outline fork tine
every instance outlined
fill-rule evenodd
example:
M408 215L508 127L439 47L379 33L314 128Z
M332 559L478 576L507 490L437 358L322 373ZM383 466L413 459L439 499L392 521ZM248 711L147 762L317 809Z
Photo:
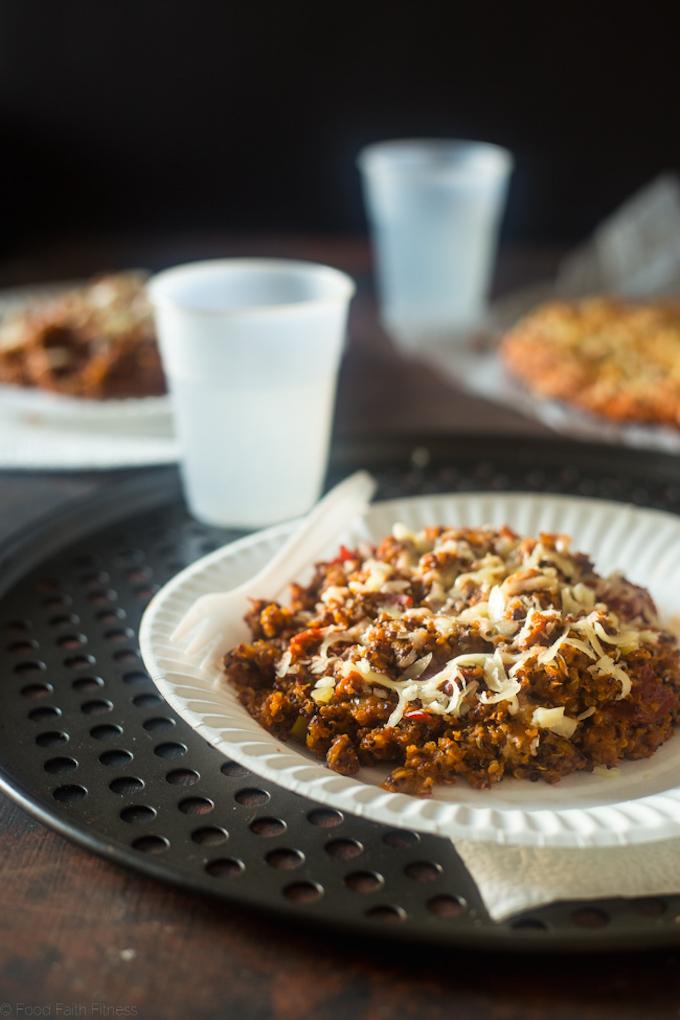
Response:
M205 673L219 668L221 656L221 639L218 637L207 646L205 653L200 663L200 669Z
M188 639L183 646L184 653L190 655L197 655L202 654L204 649L210 645L215 623L213 617L206 617L194 627Z
M182 618L175 628L170 636L171 643L180 644L189 639L197 622L195 610L195 604Z
M206 619L218 615L223 609L224 593L207 593L198 597L180 621L172 635L170 640L179 640L188 639L195 629L197 625Z
M197 626L205 622L205 618L204 602L205 596L201 596L196 600L177 625L171 636L171 641L176 642L181 642L189 640Z

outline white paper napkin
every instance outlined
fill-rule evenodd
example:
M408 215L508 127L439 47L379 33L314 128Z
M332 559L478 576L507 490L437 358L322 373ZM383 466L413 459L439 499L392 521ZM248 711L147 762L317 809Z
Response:
M50 423L31 424L17 419L0 417L0 469L29 470L98 470L171 463L178 459L177 441L170 435L157 435L125 430L94 428L90 425L76 428Z
M489 845L464 841L456 842L455 848L475 881L484 904L493 920L501 921L527 910L559 901L657 896L680 893L680 840L672 839L628 847L556 849L550 848L524 848Z

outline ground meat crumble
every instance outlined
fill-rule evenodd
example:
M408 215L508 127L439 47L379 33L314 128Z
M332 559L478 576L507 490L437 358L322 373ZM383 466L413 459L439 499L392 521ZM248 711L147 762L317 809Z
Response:
M484 789L508 776L552 783L573 772L650 756L671 734L680 714L680 653L674 636L662 629L650 594L618 575L600 577L587 555L571 552L568 536L549 534L524 539L509 529L428 527L416 534L399 524L377 547L342 548L332 561L318 563L309 586L292 584L289 605L254 600L246 619L253 638L225 656L225 674L250 714L276 737L300 742L337 772L352 776L363 766L389 767L385 789L427 796L435 785L464 777L471 786Z

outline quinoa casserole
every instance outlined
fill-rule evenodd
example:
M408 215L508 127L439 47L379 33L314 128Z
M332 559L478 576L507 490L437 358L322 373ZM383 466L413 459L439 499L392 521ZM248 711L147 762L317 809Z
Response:
M537 395L567 402L615 421L637 422L680 427L680 304L636 301L599 297L576 301L555 301L540 307L520 321L505 337L501 347L501 353L507 368Z
M151 308L146 296L144 274L129 272L96 277L85 285L7 316L0 326L0 383L24 387L33 387L71 396L101 399L160 395L167 392L155 336Z
M452 784L460 776L475 788L487 788L505 777L556 782L568 774L650 756L671 734L680 714L680 655L675 637L661 627L651 595L619 574L601 577L586 554L571 551L569 536L549 533L523 539L510 529L428 527L416 534L399 524L378 546L341 547L335 559L317 564L309 585L291 584L289 605L254 599L245 619L253 637L224 656L225 675L249 713L277 738L299 742L339 773L352 776L364 765L389 769L384 788L427 797L435 784Z

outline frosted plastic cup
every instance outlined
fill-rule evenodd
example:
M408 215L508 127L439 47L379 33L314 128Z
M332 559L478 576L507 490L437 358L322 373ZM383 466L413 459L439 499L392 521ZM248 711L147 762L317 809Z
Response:
M382 323L396 340L407 347L416 347L424 340L461 336L483 317L497 243L498 228L505 202L512 158L509 152L493 144L451 140L403 140L372 144L361 152L357 161L362 174L366 208L376 252Z
M168 379L182 454L181 469L190 510L199 519L210 524L257 527L302 514L310 508L320 494L326 466L338 366L342 352L348 308L355 287L349 276L329 267L301 261L254 259L202 261L173 268L154 276L149 284L164 368Z

